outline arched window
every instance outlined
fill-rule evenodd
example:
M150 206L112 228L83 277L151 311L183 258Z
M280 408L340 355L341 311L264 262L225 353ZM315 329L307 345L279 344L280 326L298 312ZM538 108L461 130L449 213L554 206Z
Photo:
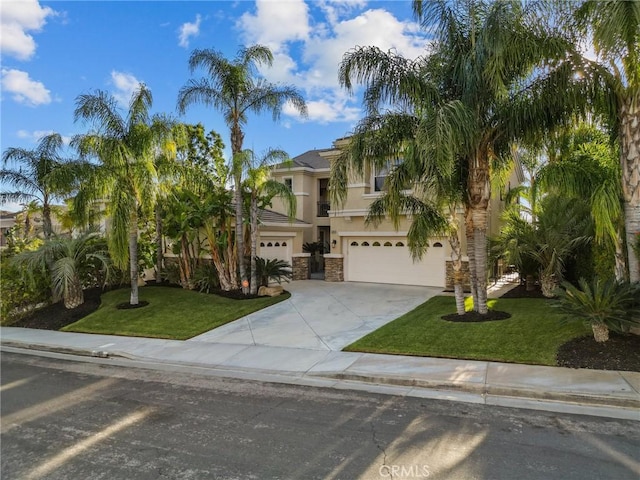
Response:
M369 246L369 243L365 241L366 242L362 242L361 245L362 246Z
M386 247L388 247L392 246L392 243L388 241L384 243L385 248Z
M287 244L286 242L282 242L282 244L281 244L284 248L285 246L286 248Z
M263 242L261 242L260 245L260 247L265 247L265 243Z
M443 246L442 243L438 242L437 242L433 244L433 247L441 247Z
M268 242L267 245L267 247L272 247L273 246L271 242Z
M279 241L278 243L277 241L274 246L277 247L281 246L280 245Z
M397 247L404 247L404 243L402 242L398 242L394 245Z
M377 241L375 241L372 246L377 247L381 246L381 244Z
M350 246L358 246L358 243L356 241L352 241L354 242L351 242Z

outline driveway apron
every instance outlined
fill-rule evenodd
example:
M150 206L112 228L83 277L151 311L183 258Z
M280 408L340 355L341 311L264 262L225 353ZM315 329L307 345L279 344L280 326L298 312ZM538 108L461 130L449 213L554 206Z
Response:
M314 350L337 351L416 307L430 298L443 292L440 288L348 282L334 283L310 280L293 282L285 285L285 289L292 293L289 299L193 338L189 341L285 347Z

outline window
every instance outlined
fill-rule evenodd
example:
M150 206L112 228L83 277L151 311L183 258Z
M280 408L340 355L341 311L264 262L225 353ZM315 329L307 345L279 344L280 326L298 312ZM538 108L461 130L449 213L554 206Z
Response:
M280 245L279 241L278 243L277 241L274 246L277 247L281 246Z
M350 246L358 246L358 243L354 241L352 242L351 242Z
M402 242L397 242L395 246L398 247L403 247L404 245L404 243Z
M392 161L387 161L385 165L380 167L377 167L374 172L374 191L377 192L383 191L386 178L394 167L400 164L403 161L400 159L396 159Z
M376 241L372 244L372 246L377 247L381 246L380 242Z
M365 241L366 242L362 242L361 245L362 246L369 246L369 243Z
M285 247L287 246L287 243L286 242L282 242L282 246Z
M268 242L267 245L267 247L272 247L273 246L272 242Z
M260 247L265 247L265 243L263 242L261 242L260 245Z
M284 185L290 190L292 191L293 190L292 183L293 185L293 180L291 177L287 177L283 179L283 181Z
M388 241L384 243L385 248L386 247L388 247L392 246L392 243Z
M443 243L437 242L433 244L433 247L440 248L444 245L441 244Z

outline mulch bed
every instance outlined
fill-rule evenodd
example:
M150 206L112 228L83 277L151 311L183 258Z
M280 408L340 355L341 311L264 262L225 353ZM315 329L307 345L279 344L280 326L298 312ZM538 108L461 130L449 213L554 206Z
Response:
M557 356L558 366L593 369L629 371L640 372L640 336L631 334L625 335L610 333L610 338L607 342L601 343L596 342L592 336L588 336L576 338L562 345L559 349Z
M534 290L527 291L525 285L518 285L501 296L501 298L546 298L542 293L540 286L536 285Z
M489 310L487 314L483 314L473 311L467 311L464 315L450 314L440 317L444 320L452 322L475 323L482 322L503 320L511 318L511 314L507 312Z
M631 334L627 335L622 335L611 332L609 341L602 343L596 342L592 335L576 338L571 340L560 346L557 355L557 365L570 368L581 368L605 370L633 371L640 372L640 336ZM527 291L525 285L519 285L505 294L500 298L545 298L538 285L534 291Z

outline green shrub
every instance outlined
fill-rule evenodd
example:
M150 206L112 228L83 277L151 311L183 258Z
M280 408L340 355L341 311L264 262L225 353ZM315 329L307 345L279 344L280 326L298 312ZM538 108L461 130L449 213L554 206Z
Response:
M192 275L192 280L194 288L202 292L210 293L212 291L219 288L220 285L218 275L214 265L211 261L200 261Z
M274 280L281 284L283 279L286 281L290 281L292 277L291 265L285 261L277 259L267 259L259 257L256 257L256 264L259 286L268 286L269 280Z
M9 325L28 314L38 304L50 301L51 290L49 278L45 272L35 272L31 279L25 277L21 269L15 265L10 261L10 256L3 254L1 258L0 293L0 324L5 325Z
M592 327L596 341L606 341L608 337L608 330L625 333L632 327L640 326L640 283L624 283L611 279L605 280L595 277L590 284L583 277L579 281L579 289L568 282L563 282L562 288L557 291L558 299L553 305L565 314L565 321L579 320L584 322Z

